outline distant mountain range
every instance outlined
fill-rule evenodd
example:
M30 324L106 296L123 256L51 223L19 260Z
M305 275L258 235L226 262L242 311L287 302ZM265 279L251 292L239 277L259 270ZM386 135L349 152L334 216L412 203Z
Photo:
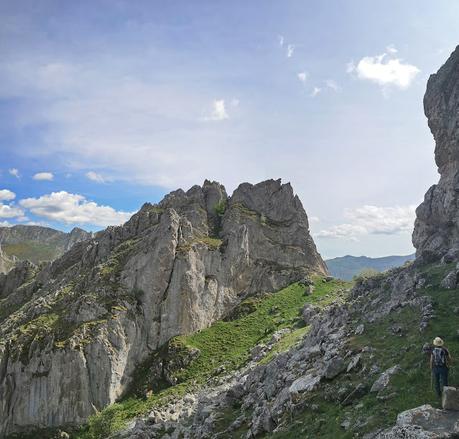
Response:
M12 268L17 260L28 260L36 264L43 261L50 261L60 256L67 251L77 242L91 238L93 234L78 228L74 228L71 232L67 233L50 228L40 226L18 225L12 227L0 227L0 273L6 273Z
M354 276L359 274L364 270L371 269L382 272L395 267L400 266L407 262L415 259L415 254L403 256L389 256L376 258L372 258L364 256L359 257L348 255L331 259L325 261L332 276L346 280L351 280Z

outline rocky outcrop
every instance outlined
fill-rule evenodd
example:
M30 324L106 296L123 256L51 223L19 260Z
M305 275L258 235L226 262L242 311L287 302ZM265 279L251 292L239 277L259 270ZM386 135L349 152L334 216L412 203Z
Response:
M50 261L60 256L71 248L75 243L92 238L92 233L83 230L79 228L75 228L68 233L41 226L17 225L12 227L0 227L0 273L6 273L12 268L17 260L28 260L36 264L43 261Z
M289 184L270 180L256 185L244 183L229 198L221 184L208 181L187 191L178 190L168 195L157 205L146 204L123 226L109 228L96 234L93 239L77 242L61 257L43 267L35 267L32 279L25 277L21 287L1 291L0 328L0 436L34 427L47 427L82 423L90 415L119 398L128 386L135 368L151 352L177 334L187 334L206 327L226 314L245 296L274 291L314 273L326 274L326 268L310 236L307 217L301 203ZM17 284L18 273L10 273L3 280L3 284Z
M459 199L459 45L447 61L436 74L431 75L427 85L427 89L424 99L424 107L430 129L436 142L435 153L435 159L440 175L439 183L431 187L427 192L423 202L417 209L415 227L413 235L413 243L417 251L417 257L426 260L438 259L445 256L456 260L459 255L459 211L458 207Z

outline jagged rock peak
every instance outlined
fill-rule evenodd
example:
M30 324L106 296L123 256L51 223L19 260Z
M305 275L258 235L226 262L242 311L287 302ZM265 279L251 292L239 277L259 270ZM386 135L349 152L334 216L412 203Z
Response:
M446 255L447 258L456 259L459 255L459 195L459 45L438 72L430 76L424 99L424 107L430 129L435 139L435 159L440 175L439 183L431 187L425 195L424 201L417 209L413 241L418 259L427 261L438 259Z

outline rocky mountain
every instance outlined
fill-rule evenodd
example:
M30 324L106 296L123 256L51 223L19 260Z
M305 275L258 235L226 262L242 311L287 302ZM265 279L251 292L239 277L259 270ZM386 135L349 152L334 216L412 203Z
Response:
M52 261L67 251L77 242L91 238L92 234L79 228L74 228L71 232L67 233L50 228L39 226L17 225L12 227L0 227L0 273L5 273L11 269L17 259L18 261L28 260L36 264L45 261Z
M433 337L442 336L454 357L459 351L457 316L459 312L459 255L456 251L455 188L452 175L459 146L457 137L459 93L458 47L444 66L428 81L425 110L436 141L436 156L441 176L439 184L427 192L425 201L418 209L413 241L417 250L415 262L352 282L330 278L309 234L306 212L290 186L272 180L253 185L243 183L229 198L221 185L214 182L171 193L158 205L147 204L123 226L109 228L74 246L54 262L39 267L27 261L16 265L7 275L0 276L0 436L25 438L122 439L160 438L165 439L338 438L349 439L454 438L459 436L459 388L447 387L440 402L430 387L429 361ZM459 378L452 372L449 384L459 386Z
M424 99L424 108L430 129L436 142L435 153L435 159L440 175L440 180L438 184L432 186L425 195L424 202L417 208L415 227L413 235L413 243L417 251L417 256L427 261L436 259L448 253L448 257L456 258L459 253L459 211L457 207L459 199L459 123L458 119L459 105L459 51L457 48L436 74L431 75L428 81L427 88Z
M356 276L366 270L373 270L379 272L383 272L389 269L401 266L407 262L414 260L415 256L413 253L412 255L402 256L390 256L374 258L363 256L358 257L349 255L326 260L327 267L331 275L338 278L346 280L352 280L354 276Z
M425 100L427 117L436 141L436 156L441 175L440 183L427 192L425 201L418 209L413 241L418 252L414 262L387 272L359 279L354 285L321 275L310 275L273 294L247 298L234 307L225 319L192 334L174 337L144 360L133 375L133 381L120 400L90 419L86 426L72 434L76 439L211 438L362 438L366 439L437 438L453 438L459 435L459 389L447 387L440 402L430 387L429 361L433 337L441 336L454 356L459 352L457 317L459 310L459 255L456 251L456 211L454 171L459 148L457 135L459 95L458 47L444 66L429 81ZM459 386L459 378L453 373L449 384Z
M0 275L0 435L25 432L37 428L78 425L124 395L131 384L136 369L150 354L163 346L174 336L193 333L228 315L245 298L275 291L314 274L326 275L326 268L310 236L307 215L290 185L270 180L254 185L242 183L229 198L223 185L208 181L187 191L178 190L169 194L157 205L146 204L123 226L107 228L90 239L76 243L60 257L48 264L37 266L29 262L20 263L6 275Z

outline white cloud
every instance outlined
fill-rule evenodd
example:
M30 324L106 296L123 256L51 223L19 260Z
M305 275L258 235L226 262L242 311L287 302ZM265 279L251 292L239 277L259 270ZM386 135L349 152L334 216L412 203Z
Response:
M107 179L102 176L102 175L93 171L90 171L85 174L85 176L90 180L99 183L103 183L107 182Z
M393 46L395 45L390 45L386 47L387 52L393 54L399 53L398 52L398 50Z
M134 213L118 211L109 206L100 206L94 202L88 201L83 195L69 193L65 191L60 191L45 195L38 198L28 198L20 201L20 205L25 208L30 210L35 215L46 218L50 220L72 224L90 224L99 226L117 225L126 222Z
M230 103L232 107L237 108L239 106L240 102L240 100L236 98L233 98Z
M316 97L322 90L322 89L318 87L314 87L312 93L311 91L311 96L314 97Z
M222 99L218 99L213 101L213 108L211 114L205 118L205 120L212 121L221 121L227 119L229 119L229 116L226 110L225 102L226 101Z
M0 221L0 227L11 227L14 225L12 224L7 221Z
M1 191L0 189L0 201L10 201L14 199L15 199L16 195L15 193L11 191L6 189L2 189Z
M284 43L285 39L284 41L284 36L280 35L279 34L278 39L280 47L283 47Z
M53 181L54 177L53 173L49 172L38 172L40 173L36 173L33 177L34 180L39 181Z
M303 83L305 83L306 82L308 77L308 73L306 72L301 72L297 74L298 79Z
M316 216L311 216L308 218L310 223L315 222L319 222L320 220L320 218Z
M386 235L391 235L408 232L412 232L415 216L415 210L416 206L412 205L406 206L384 207L367 205L357 208L345 209L344 216L350 222L337 225L319 232L314 236L322 238L340 238L355 239L359 236L371 234Z
M295 48L295 45L291 44L288 44L287 49L287 58L291 58L293 56Z
M20 178L20 174L18 169L14 168L12 168L8 170L9 174L19 179Z
M356 66L353 62L348 63L347 68L347 73L356 73L358 78L364 80L368 80L376 83L381 86L395 86L402 89L409 87L417 75L421 71L415 66L404 62L399 58L394 58L397 51L393 46L389 46L386 53L376 56L367 56L361 59Z
M335 80L329 79L325 81L326 87L336 92L338 92L340 89L339 85L334 81Z
M12 218L23 217L24 213L24 211L20 208L13 205L0 204L0 218Z

